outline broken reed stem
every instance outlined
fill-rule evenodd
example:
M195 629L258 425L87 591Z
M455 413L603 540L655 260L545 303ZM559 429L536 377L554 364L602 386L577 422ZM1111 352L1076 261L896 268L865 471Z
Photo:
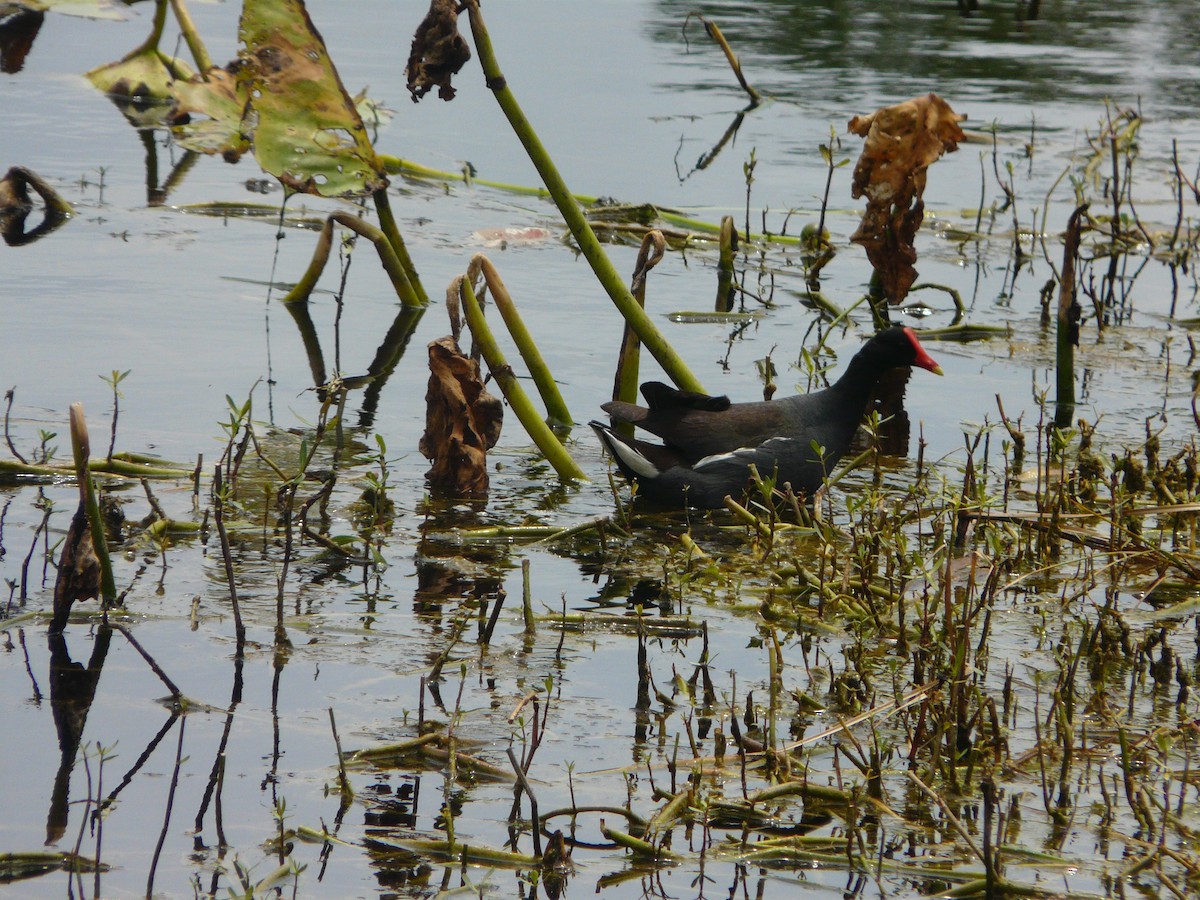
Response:
M597 278L626 321L631 325L648 350L680 389L703 393L703 386L673 349L626 287L537 135L526 118L500 69L483 19L478 0L466 0L473 38L486 82L541 177L581 252L591 266Z
M536 857L542 857L540 820L537 800L532 787L523 768L518 761L512 748L508 747L506 751L516 777L519 788L528 797L530 804L530 820L532 824L533 852Z
M478 254L472 259L467 272L467 279L473 282L482 274L494 302L538 390L546 409L548 423L552 426L570 427L574 421L553 376L518 311L494 264L483 254Z
M454 648L460 641L468 623L468 616L462 615L456 620L448 642L444 649L438 656L426 677L427 681L432 682L440 679L442 670Z
M176 702L182 698L183 694L170 678L149 653L144 649L127 628L120 624L114 623L109 623L112 628L122 634L130 644L142 657L167 688Z
M241 658L244 654L246 632L240 609L240 603L237 591L231 551L224 519L224 509L225 497L222 466L218 464L214 469L213 491L214 495L213 514L219 537L227 582L234 617L236 646L235 658Z
M102 609L116 605L117 595L110 556L108 550L102 514L89 467L90 441L82 404L78 402L71 404L69 415L72 446L79 488L81 506L85 508L89 523L94 552L100 565Z
M495 601L481 638L481 643L485 649L490 645L495 628L506 597L505 591L502 588L497 594Z
M345 761L345 757L336 725L335 713L333 707L328 707L328 713L338 761L338 772L339 788L344 802L353 798L354 793L347 776Z
M740 86L750 99L752 109L764 101L760 93L748 83L742 71L740 60L734 52L716 23L702 15L690 12L685 20L684 28L686 32L687 21L694 15L703 25L708 36L716 42L723 52Z
M914 772L909 771L905 773L911 782L916 786L931 800L936 803L972 852L981 862L986 862L982 851L976 844L969 832L944 799L918 777Z
M1075 283L1075 262L1079 249L1083 217L1089 206L1085 203L1075 209L1069 220L1065 237L1057 316L1057 385L1055 424L1060 428L1069 427L1075 407L1074 376L1074 348L1079 344L1079 325L1081 309L1076 296Z
M738 234L734 220L731 215L722 216L719 238L718 285L714 307L717 312L731 312L734 304L734 262L738 247Z
M527 557L522 559L521 565L522 575L522 604L525 634L530 635L535 634L537 630L536 619L532 607L530 569L530 561Z
M466 321L493 377L527 433L561 478L587 482L586 476L534 407L499 348L482 312L479 302L467 277L460 276L456 279L457 291ZM456 286L452 282L451 291Z
M632 403L636 402L640 363L640 340L628 321L625 322L614 380L612 399ZM644 311L646 282L649 271L660 262L664 255L665 239L661 231L654 229L646 234L640 247L631 284L631 294ZM618 423L616 427L619 432L631 437L634 429L631 423Z

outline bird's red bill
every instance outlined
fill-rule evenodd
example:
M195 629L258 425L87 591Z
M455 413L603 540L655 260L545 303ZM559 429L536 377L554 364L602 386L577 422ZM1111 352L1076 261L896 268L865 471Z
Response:
M913 364L918 367L928 370L937 375L942 375L943 371L939 364L929 355L919 341L915 333L910 328L905 327L904 332L912 344L915 352L915 359Z

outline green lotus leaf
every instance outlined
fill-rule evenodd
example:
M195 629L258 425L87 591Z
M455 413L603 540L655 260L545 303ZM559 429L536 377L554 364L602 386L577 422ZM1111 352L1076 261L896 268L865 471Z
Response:
M177 59L167 57L153 46L143 46L119 61L98 67L86 73L86 77L99 89L107 94L147 102L170 103L174 95L174 82L191 78L195 74L188 66Z
M323 42L300 0L245 0L241 22L241 39L245 50L238 77L248 97L240 131L253 139L255 155L261 167L292 190L330 197L353 197L372 193L388 185L359 113L339 78Z
M190 116L190 121L174 126L172 130L177 142L186 149L209 154L222 154L228 162L235 160L251 146L242 130L247 94L233 73L223 68L215 67L207 72L204 80L197 78L184 82L178 82L173 86L176 102L174 117Z

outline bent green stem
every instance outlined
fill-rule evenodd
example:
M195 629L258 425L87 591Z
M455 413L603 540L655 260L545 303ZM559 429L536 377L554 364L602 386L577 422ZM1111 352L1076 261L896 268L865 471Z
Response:
M574 421L553 377L516 307L494 264L484 254L477 254L472 260L468 268L467 279L474 282L481 273L498 310L525 363L546 407L548 424L553 427L570 427Z
M429 304L428 296L421 283L415 266L409 254L392 212L386 188L375 191L373 195L381 228L404 269L421 306L425 306Z
M335 212L326 219L310 264L298 283L281 301L286 304L307 300L327 262L332 244L332 229L335 222L366 238L372 242L400 300L406 307L423 308L428 304L423 291L419 291L409 276L411 261L408 266L402 261L392 241L382 229L346 212Z
M499 68L477 0L468 0L467 7L476 48L487 84L545 184L581 251L614 304L667 374L681 389L703 393L703 387L672 348L631 294L616 271L584 215L525 116Z
M458 293L466 321L489 369L509 404L528 434L561 478L586 481L586 476L538 413L508 364L485 320L481 307L468 278L460 276L456 280Z

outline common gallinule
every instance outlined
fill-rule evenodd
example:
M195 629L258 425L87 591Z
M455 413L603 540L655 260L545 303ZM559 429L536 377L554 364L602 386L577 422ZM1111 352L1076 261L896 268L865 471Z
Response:
M740 496L749 482L749 465L754 464L762 478L774 477L779 487L789 482L795 491L812 495L850 444L877 383L885 372L897 367L916 366L941 375L941 368L927 353L910 327L893 326L875 335L856 353L843 375L830 387L812 393L764 402L732 403L727 397L680 391L656 381L640 386L648 407L614 400L602 406L614 422L630 423L663 439L662 445L626 438L598 420L590 423L623 474L638 484L638 494L660 504L714 508L722 506L726 495Z

